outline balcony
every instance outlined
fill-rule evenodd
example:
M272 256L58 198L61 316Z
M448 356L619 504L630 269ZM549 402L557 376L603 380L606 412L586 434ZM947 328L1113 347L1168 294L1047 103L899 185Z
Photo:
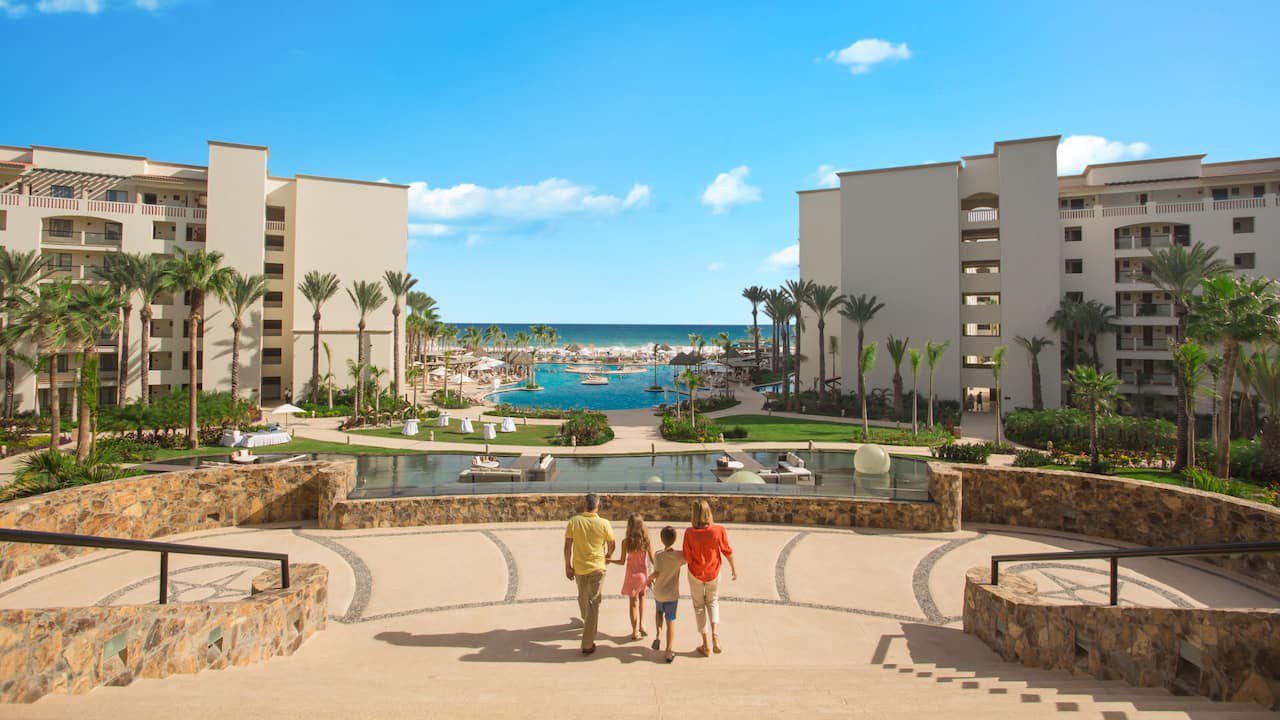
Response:
M1114 281L1118 284L1125 284L1148 283L1152 282L1152 277L1149 273L1141 271L1117 271Z
M1125 236L1115 238L1114 245L1116 250L1146 249L1161 249L1170 247L1173 243L1173 238L1168 234L1160 234L1162 235L1139 236Z
M1205 200L1197 200L1151 201L1144 205L1114 206L1094 206L1085 208L1059 209L1060 220L1092 219L1098 217L1122 217L1198 213L1203 212L1207 209L1215 211L1230 211L1271 207L1280 207L1280 195L1274 195L1269 202L1267 196Z
M1220 200L1216 199L1211 201L1214 210L1233 210L1266 208L1266 197L1250 197L1248 198L1233 198Z
M67 247L106 248L119 249L123 235L119 232L102 232L74 231L43 229L41 239L42 244Z
M1117 337L1117 350L1124 351L1169 351L1168 338L1164 337L1153 338L1149 341L1145 340L1141 337Z
M46 270L46 278L57 280L67 280L91 282L101 282L97 271L103 265L91 264L73 264L71 265L49 265Z
M99 333L95 335L95 345L99 347L114 347L118 346L119 340L119 336L114 333Z
M286 228L286 221L267 220L265 224L268 231L284 232Z
M998 208L980 208L970 210L962 210L960 214L960 219L962 227L989 226L998 224L999 214Z
M138 215L168 219L182 219L204 222L207 218L207 209L155 204L127 203L36 195L0 194L0 206L20 206L101 215Z
M1142 385L1147 386L1172 386L1174 382L1172 373L1166 372L1154 372L1152 373L1141 373L1143 377ZM1121 379L1124 383L1135 385L1138 384L1137 380L1140 373L1136 371L1129 370L1118 373Z
M1169 303L1132 303L1132 304L1120 304L1117 309L1117 315L1122 318L1129 317L1172 317L1172 305Z

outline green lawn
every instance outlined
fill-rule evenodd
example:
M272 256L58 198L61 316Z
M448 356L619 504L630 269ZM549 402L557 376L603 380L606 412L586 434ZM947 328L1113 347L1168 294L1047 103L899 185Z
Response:
M255 453L323 453L365 455L380 455L405 454L409 450L332 442L302 438L298 438L288 443L253 449ZM157 451L154 461L161 461L169 458L211 455L228 455L233 449L216 445L209 445L194 450L188 449L162 449Z
M829 441L838 442L863 441L860 425L853 424L760 415L733 415L713 419L714 423L722 427L746 427L748 431L747 442L770 442ZM930 431L922 429L918 437L913 438L909 430L870 426L871 442L893 445L925 445L941 442L951 437L949 433L941 429Z
M1124 469L1118 470L1114 473L1116 476L1159 483L1185 486L1185 482L1181 475L1166 470L1150 469Z
M482 423L473 422L476 431L467 435L460 431L456 422L448 428L432 428L422 421L419 435L410 439L426 440L430 437L429 433L434 430L434 441L439 442L472 443L481 444L504 445L552 446L551 438L559 432L559 425L528 425L516 424L516 433L498 433L494 440L484 440L482 434ZM376 428L350 431L351 434L406 439L401 433L402 426L397 425L387 428Z

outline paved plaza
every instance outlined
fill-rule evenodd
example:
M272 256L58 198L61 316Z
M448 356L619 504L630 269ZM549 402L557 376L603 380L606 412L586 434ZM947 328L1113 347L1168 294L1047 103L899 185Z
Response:
M329 626L292 655L255 666L183 675L3 708L5 718L128 717L134 718L633 717L953 717L980 712L985 717L1265 717L1260 707L1230 705L1003 663L985 645L959 630L964 572L998 553L1094 548L1113 544L1033 530L976 527L945 534L754 525L729 527L741 577L721 580L724 654L701 658L689 601L681 603L675 663L667 666L646 639L632 642L618 571L607 579L599 652L587 658L579 654L574 585L563 577L562 524L534 523L336 531L300 526L243 527L190 534L177 539L215 546L287 551L295 562L319 562L330 568ZM103 550L0 583L0 607L153 603L158 585L155 555ZM1280 596L1198 563L1151 559L1122 564L1121 602L1159 606L1280 607ZM263 562L205 557L173 557L170 595L181 602L242 598ZM1108 593L1105 561L1011 567L1034 577L1045 597L1063 602L1105 602Z

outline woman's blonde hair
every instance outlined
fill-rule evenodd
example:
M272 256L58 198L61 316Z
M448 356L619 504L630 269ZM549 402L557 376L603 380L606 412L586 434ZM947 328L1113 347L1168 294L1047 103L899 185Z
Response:
M643 516L639 514L632 514L628 519L626 534L623 543L623 552L627 553L643 551L647 552L650 548L650 540L644 523Z
M714 523L714 519L711 507L708 501L702 500L693 502L691 524L697 528L707 527Z

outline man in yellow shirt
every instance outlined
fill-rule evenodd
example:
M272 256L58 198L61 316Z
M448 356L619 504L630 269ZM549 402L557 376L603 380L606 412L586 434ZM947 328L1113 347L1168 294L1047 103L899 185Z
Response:
M615 548L615 541L610 523L598 515L599 499L595 493L586 494L584 511L572 517L567 526L564 545L565 573L567 578L577 583L579 605L584 625L581 649L583 654L592 654L596 648L594 640L596 634L607 558L611 556Z

